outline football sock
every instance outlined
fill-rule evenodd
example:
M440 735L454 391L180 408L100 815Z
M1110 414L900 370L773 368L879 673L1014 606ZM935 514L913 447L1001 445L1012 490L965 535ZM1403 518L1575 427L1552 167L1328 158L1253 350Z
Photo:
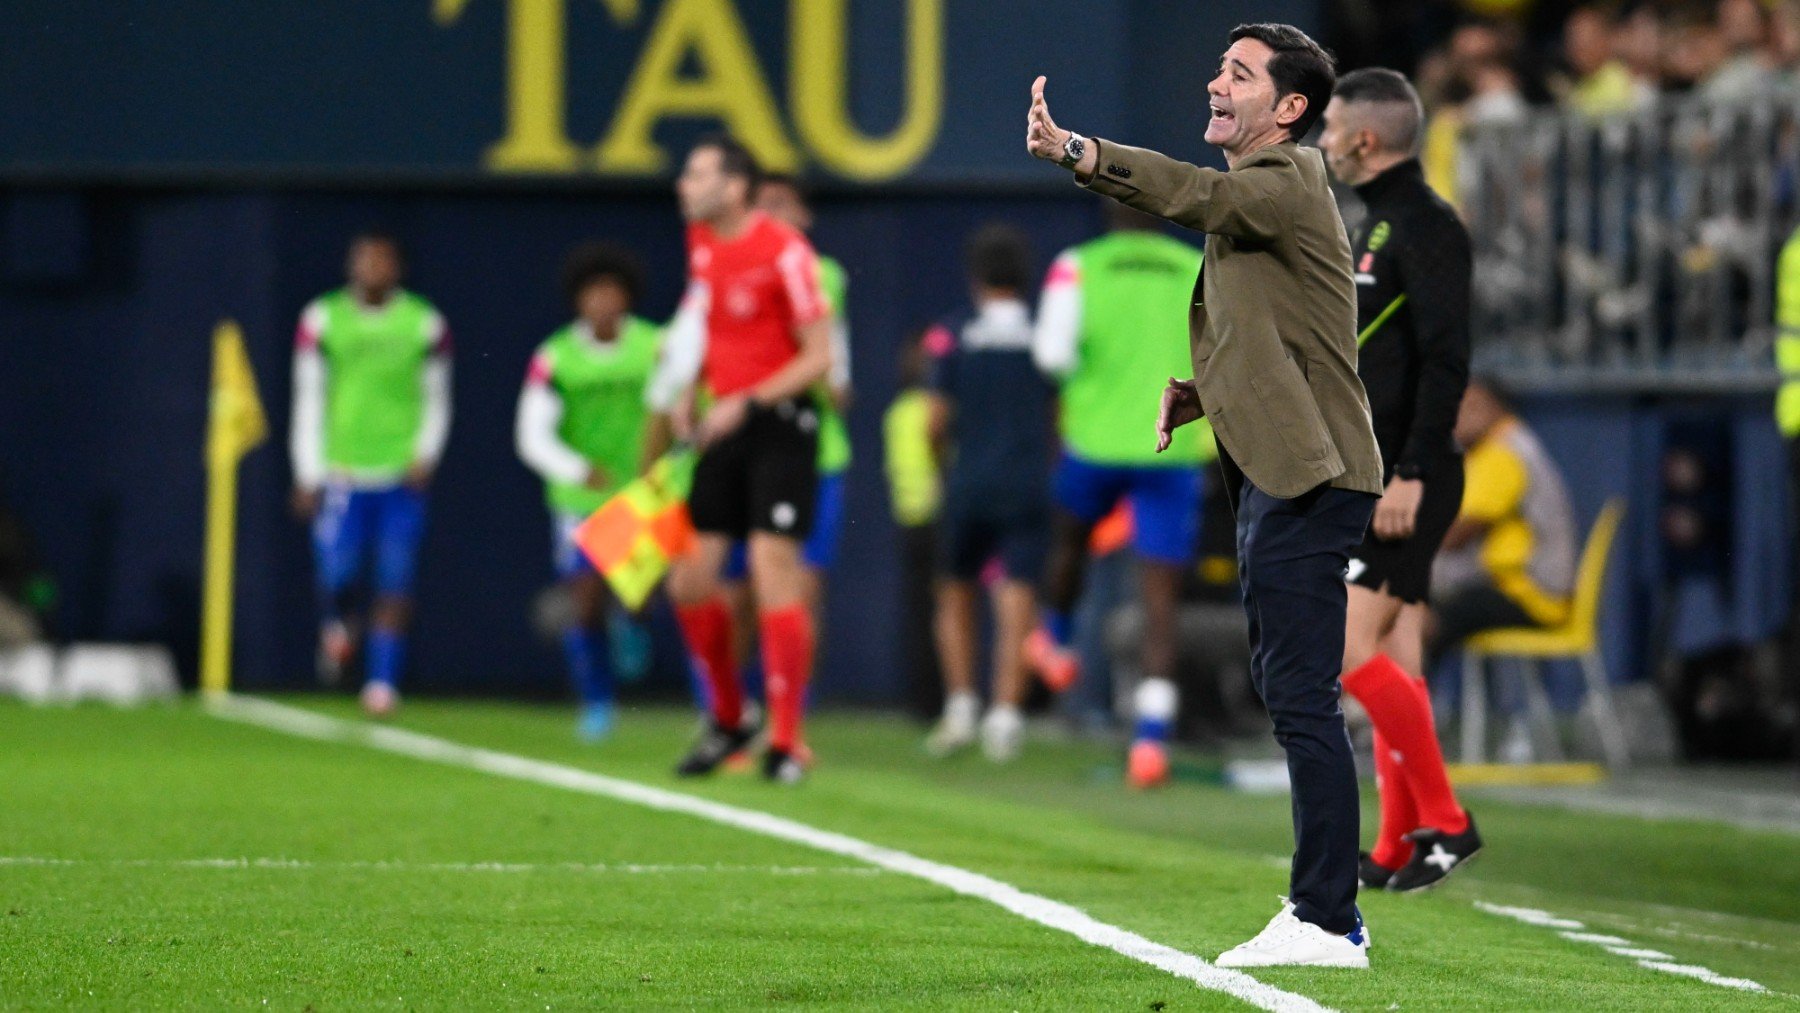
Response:
M1135 723L1133 737L1135 741L1167 742L1170 736L1177 708L1177 689L1171 681L1160 678L1150 678L1142 681L1133 694Z
M1428 690L1422 680L1412 678L1389 657L1379 653L1343 678L1343 688L1363 706L1393 755L1417 810L1418 826L1435 828L1455 835L1467 828L1467 816L1455 800L1436 733Z
M1374 735L1375 764L1380 813L1376 842L1370 853L1371 860L1391 871L1397 871L1410 860L1414 845L1403 836L1419 828L1416 805L1394 752L1378 729Z
M386 684L392 688L397 688L404 657L406 643L404 634L378 627L370 631L367 647L366 660L368 681Z
M714 722L722 728L737 729L742 723L742 691L732 656L732 617L724 599L717 597L694 605L678 606L676 612L696 672L708 690L708 700Z
M1043 621L1044 627L1058 646L1067 647L1072 642L1074 631L1074 618L1068 610L1056 609L1046 609L1043 613Z
M771 717L770 744L773 748L791 753L800 742L800 727L813 660L814 632L810 611L802 602L782 608L764 611L761 615L760 628L764 661L766 698Z
M585 705L610 703L614 696L612 662L611 653L603 638L588 629L579 626L566 629L561 639L573 687L579 700Z

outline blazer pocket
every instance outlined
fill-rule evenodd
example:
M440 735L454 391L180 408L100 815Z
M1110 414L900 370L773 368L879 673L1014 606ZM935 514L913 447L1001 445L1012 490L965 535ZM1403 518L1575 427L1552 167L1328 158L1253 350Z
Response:
M1204 415L1206 421L1210 424L1216 439L1225 452L1240 469L1249 466L1253 463L1253 449L1251 444L1239 440L1233 423L1237 422L1235 411L1228 419L1226 409L1215 407Z
M1332 450L1331 441L1322 416L1312 391L1296 363L1284 356L1275 369L1251 375L1250 382L1266 420L1279 435L1289 451L1303 461L1318 462L1328 457Z

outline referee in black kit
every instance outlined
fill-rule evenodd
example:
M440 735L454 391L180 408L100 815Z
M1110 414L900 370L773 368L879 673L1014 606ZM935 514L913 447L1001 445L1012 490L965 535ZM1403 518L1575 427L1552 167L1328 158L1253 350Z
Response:
M1367 710L1373 724L1382 821L1374 846L1360 864L1363 887L1408 891L1434 884L1481 848L1480 836L1449 785L1423 678L1422 644L1433 559L1460 509L1464 483L1463 461L1451 434L1468 378L1471 260L1469 235L1453 209L1428 188L1416 156L1424 127L1419 97L1403 74L1375 67L1344 75L1334 89L1320 143L1333 176L1354 189L1368 209L1351 242L1358 307L1358 372L1368 393L1376 437L1385 466L1385 489L1363 543L1350 553L1343 688Z

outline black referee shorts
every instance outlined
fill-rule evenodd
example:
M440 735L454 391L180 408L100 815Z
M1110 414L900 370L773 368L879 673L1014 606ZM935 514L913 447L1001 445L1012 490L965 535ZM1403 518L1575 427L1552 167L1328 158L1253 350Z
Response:
M1408 604L1428 602L1432 563L1448 530L1459 514L1464 488L1464 475L1461 458L1457 457L1433 468L1426 481L1412 536L1398 540L1385 540L1376 536L1372 523L1361 542L1351 553L1346 576L1349 582L1399 599Z
M704 451L697 463L689 498L690 515L697 530L743 541L754 530L803 540L812 529L818 480L817 463L819 418L810 397L785 400L771 406L753 405L743 425Z

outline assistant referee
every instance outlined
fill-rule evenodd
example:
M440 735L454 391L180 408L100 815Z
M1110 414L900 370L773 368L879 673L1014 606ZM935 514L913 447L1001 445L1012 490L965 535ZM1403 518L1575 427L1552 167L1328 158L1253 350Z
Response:
M1453 210L1426 185L1417 155L1424 120L1418 95L1403 74L1373 67L1347 74L1335 86L1319 145L1335 178L1353 187L1368 211L1351 238L1358 311L1358 371L1370 400L1374 430L1385 465L1385 489L1368 532L1350 557L1343 686L1371 715L1382 817L1374 849L1360 863L1363 886L1408 891L1436 883L1481 848L1480 836L1449 785L1422 674L1422 632L1433 559L1460 510L1464 481L1463 463L1452 432L1468 376L1471 262L1470 237Z

